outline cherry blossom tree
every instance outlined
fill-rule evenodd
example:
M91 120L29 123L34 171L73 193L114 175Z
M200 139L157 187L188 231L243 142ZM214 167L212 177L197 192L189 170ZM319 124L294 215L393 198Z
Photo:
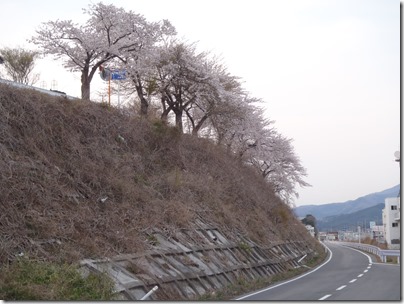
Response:
M245 116L246 107L251 100L247 97L247 93L243 90L238 78L227 74L226 77L221 79L222 88L220 94L221 102L217 104L215 113L209 117L209 122L205 130L208 129L207 136L213 139L217 144L226 146L229 152L236 151L232 148L235 143L234 138L236 132L235 128L238 126Z
M54 55L58 59L64 59L64 67L81 73L81 89L82 99L86 100L90 99L90 85L93 78L99 67L105 63L119 56L122 52L127 51L135 52L141 48L144 43L145 39L151 35L149 31L150 25L142 15L136 14L131 11L127 12L122 8L118 8L113 5L97 4L89 5L89 10L82 10L90 17L84 25L79 25L70 20L63 21L57 20L43 23L39 30L36 31L37 35L30 40L35 44L38 45L44 54Z
M206 58L200 67L204 76L202 81L198 83L198 88L196 98L185 111L187 117L187 121L193 135L197 135L202 132L209 137L212 127L211 122L217 117L227 116L230 112L236 99L234 92L231 92L232 87L236 81L236 78L228 73L226 67L216 58L210 59Z
M156 66L157 72L157 80L154 84L160 95L162 112L161 116L163 120L167 120L170 113L174 114L176 126L183 131L185 127L188 132L194 135L198 135L203 128L210 129L210 123L208 119L216 115L222 115L227 111L227 107L226 103L231 103L228 93L230 82L234 81L235 77L231 76L217 58L210 58L207 52L196 52L196 45L173 40L168 44L164 45L160 48L159 59Z
M183 118L184 114L200 96L201 90L201 86L207 85L207 76L202 67L207 53L197 53L194 45L175 42L162 48L161 47L159 62L157 66L158 79L158 83L161 99L162 109L163 111L161 116L163 120L167 120L169 113L174 113L176 126L183 132Z
M221 136L222 137L220 143L225 145L245 163L252 166L273 186L276 193L288 204L293 204L293 199L298 197L297 186L304 187L311 186L303 180L307 174L305 169L301 164L299 159L296 155L290 140L281 135L274 127L274 122L263 117L263 110L257 106L258 99L251 98L238 106L243 111L239 111L237 116L233 116L227 120Z
M176 36L176 30L168 20L163 20L160 22L151 23L148 30L149 36L144 38L142 44L135 50L130 50L132 49L122 51L116 64L117 69L125 70L127 75L127 80L123 85L124 89L129 95L135 93L140 103L139 113L144 116L148 116L148 110L152 97L157 95L158 91L157 78L158 77L156 68L159 61L159 50L163 45L167 45Z
M257 122L256 117L260 113L258 108L254 104L261 100L249 96L248 93L243 90L240 83L233 81L232 89L227 91L226 99L228 100L226 110L219 115L211 117L211 122L215 132L218 144L226 146L228 150L236 154L240 157L243 157L243 155L250 145L253 145L258 135L256 135L257 130L261 130L261 125Z
M273 126L274 122L264 118L262 109L257 106L260 100L249 95L243 88L239 78L230 74L220 62L205 52L197 52L196 45L178 41L175 37L175 28L166 20L159 22L149 22L142 16L115 6L100 3L89 6L84 12L90 17L85 24L79 25L70 21L50 21L43 24L31 41L40 47L42 53L51 55L64 60L64 66L72 71L79 71L81 75L81 90L83 99L90 99L90 84L99 67L108 65L110 68L125 69L127 73L126 89L136 94L140 102L140 114L146 116L152 99L160 102L161 119L165 121L174 116L175 124L182 133L185 125L190 133L212 138L220 145L224 145L232 153L238 156L243 162L252 166L274 187L276 193L288 203L292 203L294 197L298 197L296 186L310 186L304 179L307 173L293 150L292 141L279 134Z
M276 193L285 201L291 204L294 198L298 198L299 196L295 186L306 187L311 186L304 179L307 174L299 159L295 153L292 144L292 140L287 138L276 132L274 132L271 137L267 138L258 145L253 147L248 162L258 169L261 173L263 177L271 183Z

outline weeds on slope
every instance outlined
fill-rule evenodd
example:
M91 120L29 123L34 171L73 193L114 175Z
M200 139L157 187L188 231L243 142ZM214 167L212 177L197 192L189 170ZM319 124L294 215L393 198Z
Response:
M111 279L104 274L96 275L90 273L87 277L83 277L75 266L64 264L58 264L40 261L36 261L25 258L20 258L11 264L0 268L1 272L0 281L0 298L7 301L36 300L54 300L58 301L79 300L110 300L113 296L113 289L114 285Z

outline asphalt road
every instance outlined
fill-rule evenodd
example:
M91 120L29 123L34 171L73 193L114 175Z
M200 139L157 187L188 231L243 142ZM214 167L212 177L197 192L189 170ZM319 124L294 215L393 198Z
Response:
M325 263L316 268L311 270L300 276L287 281L281 282L267 288L237 298L237 300L250 301L255 300L280 301L307 301L324 300L329 301L340 300L355 301L353 300L372 301L401 300L401 287L400 266L398 265L376 263L369 255L354 249L342 246L335 242L327 242L326 245L329 249L330 253L328 258Z

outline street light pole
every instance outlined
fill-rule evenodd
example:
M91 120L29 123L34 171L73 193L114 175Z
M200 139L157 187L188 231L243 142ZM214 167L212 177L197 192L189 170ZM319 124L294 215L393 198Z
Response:
M400 151L396 151L394 154L394 155L396 158L396 160L395 161L399 163L400 166Z

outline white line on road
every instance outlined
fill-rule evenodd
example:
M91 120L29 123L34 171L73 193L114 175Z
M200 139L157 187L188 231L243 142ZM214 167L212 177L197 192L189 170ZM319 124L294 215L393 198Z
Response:
M353 283L358 279L354 279L350 281L349 282L349 283Z
M234 299L237 300L241 300L260 293L264 292L283 285L294 281L304 277L318 270L325 265L331 260L333 255L331 250L324 244L324 247L328 250L330 254L326 262L325 262L316 268L306 273L305 273L298 277L292 279L267 288L261 290L244 296Z
M368 272L368 270L364 270L364 273Z
M331 294L327 294L329 295L326 295L319 299L320 300L324 300L331 296Z
M338 291L343 289L348 285L344 285L340 286L340 287L336 289Z
M367 254L361 251L354 248L348 246L344 246L345 248L349 248L350 249L358 252L364 255L368 258L369 264L370 265L374 264L373 263L371 257Z
M362 277L363 275L364 274L359 274L358 277Z

